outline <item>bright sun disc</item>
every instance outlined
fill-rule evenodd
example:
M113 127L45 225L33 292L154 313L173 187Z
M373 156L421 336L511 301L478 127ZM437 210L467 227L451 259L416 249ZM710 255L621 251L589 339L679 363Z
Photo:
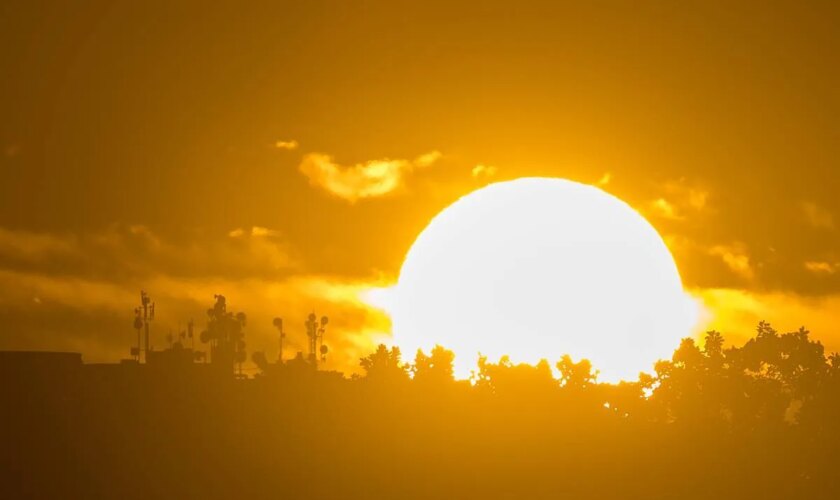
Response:
M696 316L669 250L655 229L629 205L595 187L557 178L524 178L512 181L496 183L461 198L436 216L417 238L404 260L391 312L395 342L410 359L419 347L427 351L437 343L456 352L456 373L463 378L475 367L479 352L494 361L507 353L514 362L536 362L543 357L555 362L563 354L590 359L603 381L634 380L640 371L650 371L656 359L669 358L681 338L690 334Z

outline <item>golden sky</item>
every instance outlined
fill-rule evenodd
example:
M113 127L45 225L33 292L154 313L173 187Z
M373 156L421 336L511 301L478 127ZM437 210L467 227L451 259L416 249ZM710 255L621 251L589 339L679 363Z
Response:
M805 324L831 350L840 349L840 235L840 90L838 5L828 2L681 2L678 10L673 2L444 2L364 1L244 2L4 2L0 10L0 252L0 348L79 350L91 361L124 358L133 337L131 312L143 287L160 303L156 344L192 316L201 324L215 292L226 294L231 308L249 313L248 348L276 353L271 317L289 317L291 344L303 347L303 317L313 308L334 318L329 333L335 367L348 367L388 330L387 319L362 301L368 288L393 283L406 250L431 217L459 197L492 181L528 176L555 176L599 185L642 212L669 242L686 286L707 305L710 323L734 339L746 337L757 320L765 317L787 332Z

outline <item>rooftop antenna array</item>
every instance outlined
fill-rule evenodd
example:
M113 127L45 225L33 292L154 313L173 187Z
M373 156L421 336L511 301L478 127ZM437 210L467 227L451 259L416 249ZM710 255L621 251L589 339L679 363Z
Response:
M319 322L315 313L311 312L305 324L308 338L309 338L309 358L311 363L317 367L318 360L322 361L326 361L326 356L328 352L328 347L323 344L323 338L326 326L329 321L328 316L322 316Z
M141 290L141 305L135 309L134 327L137 331L137 346L131 349L131 353L136 359L138 363L142 361L147 361L150 348L150 323L154 320L155 312L155 304L150 298L146 292ZM144 331L143 341L141 344L141 330Z
M226 297L218 294L213 296L216 301L213 307L207 310L208 318L207 329L201 332L200 341L210 344L210 357L211 363L221 366L238 368L238 376L242 376L242 364L246 359L244 335L243 329L246 323L246 315L242 312L234 314L226 309Z
M279 349L278 362L282 364L283 362L283 354L284 342L286 335L283 328L283 319L279 317L275 317L273 321L273 326L277 328L279 333Z

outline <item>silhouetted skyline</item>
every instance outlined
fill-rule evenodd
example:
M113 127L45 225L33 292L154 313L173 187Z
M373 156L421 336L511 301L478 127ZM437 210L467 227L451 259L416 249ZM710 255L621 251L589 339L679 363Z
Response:
M0 452L3 493L13 498L113 498L185 498L275 497L314 498L423 498L447 496L462 498L556 497L559 493L580 498L831 498L836 489L833 454L838 444L837 419L840 415L840 377L837 354L827 355L806 329L782 334L763 321L746 345L728 348L719 332L709 331L699 345L687 337L669 360L659 361L653 374L641 374L638 381L607 384L597 382L597 366L565 356L556 363L558 378L547 361L532 365L481 359L470 382L453 380L453 353L440 346L404 361L398 348L381 347L359 361L365 375L346 378L334 372L318 370L315 360L299 355L285 362L258 362L261 372L253 378L235 377L232 358L223 354L207 364L177 353L189 351L178 343L141 364L83 365L79 354L0 351L0 396L9 409L0 430L5 445Z
M832 499L840 496L836 470L840 445L840 110L840 2L731 2L500 0L197 2L4 0L0 13L0 498L249 499Z
M244 7L180 1L164 7L98 0L84 5L12 0L0 16L3 119L0 138L0 323L11 326L0 338L0 349L84 350L89 360L114 361L123 356L124 306L143 287L168 304L155 323L163 335L183 329L185 318L200 319L206 297L220 292L248 306L251 346L268 352L276 341L270 319L286 313L293 349L305 348L306 336L298 329L309 309L329 311L336 331L334 361L347 371L389 331L388 319L366 300L367 290L394 285L406 251L431 218L459 197L492 182L528 176L560 177L599 186L638 209L666 239L685 284L710 310L711 327L735 337L761 319L794 330L804 318L828 347L840 348L835 331L839 284L836 116L840 78L836 64L838 8L832 3L707 3L674 7L671 2L587 4L432 1L410 6L381 2L277 2Z

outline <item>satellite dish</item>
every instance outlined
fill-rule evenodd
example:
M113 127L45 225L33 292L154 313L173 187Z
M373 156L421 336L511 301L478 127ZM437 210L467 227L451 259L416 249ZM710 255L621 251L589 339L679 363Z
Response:
M321 345L320 348L320 352L322 355L326 355L328 352L328 347L325 345Z
M323 316L321 319L321 325L323 326L327 325L327 324L329 320L327 316Z

